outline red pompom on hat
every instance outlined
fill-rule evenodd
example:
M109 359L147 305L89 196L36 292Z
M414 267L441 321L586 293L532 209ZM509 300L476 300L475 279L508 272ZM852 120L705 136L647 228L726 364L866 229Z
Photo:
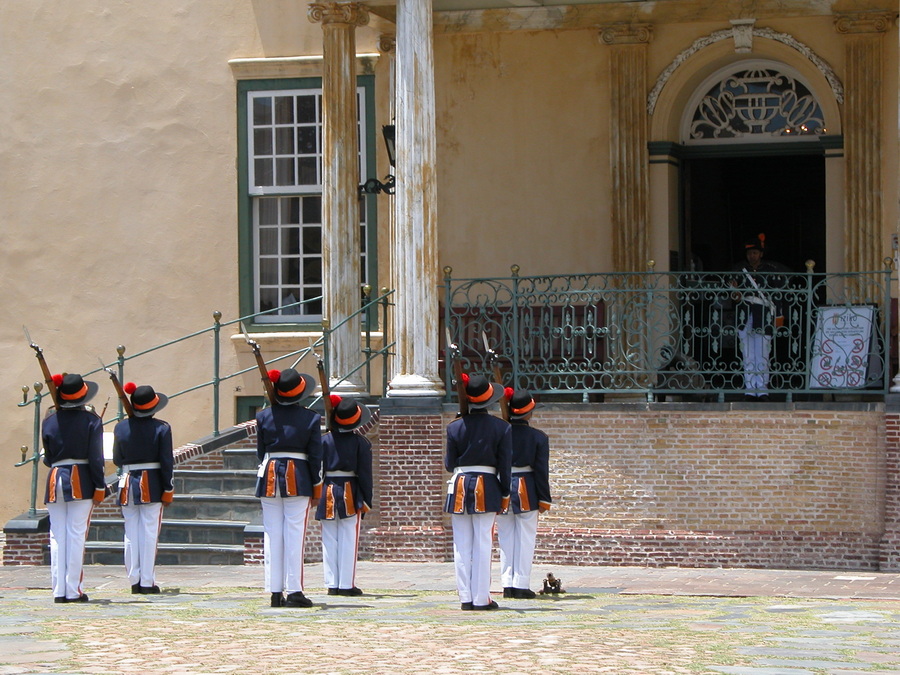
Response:
M461 377L463 384L467 385L469 382L469 376L467 373L463 373L462 372Z
M54 374L51 379L56 387L58 387L62 385L63 381L63 375L61 374Z
M276 369L272 369L268 371L268 376L270 380L274 383L278 382L280 378L280 371Z
M504 390L504 395L507 400L511 399L515 392L515 390L511 387L506 387Z
M133 382L128 382L123 386L123 391L127 394L133 394L137 387L137 385Z
M332 407L336 407L341 403L342 399L340 395L336 394L331 394L330 397L329 396Z

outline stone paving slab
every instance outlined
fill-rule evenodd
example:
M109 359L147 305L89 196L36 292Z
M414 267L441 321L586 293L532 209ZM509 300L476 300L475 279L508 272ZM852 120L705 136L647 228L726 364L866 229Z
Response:
M159 567L158 580L164 592L155 596L132 596L121 566L87 566L84 585L92 600L84 604L54 604L49 592L49 568L0 568L0 675L126 673L203 674L249 672L256 674L457 673L555 673L789 675L809 674L900 673L900 602L896 575L800 571L561 567L535 569L535 581L549 570L562 579L566 593L527 600L504 600L498 592L499 611L460 612L450 563L378 563L362 561L357 580L366 593L359 597L326 596L321 581L321 565L306 565L307 594L315 604L309 609L270 609L259 566Z

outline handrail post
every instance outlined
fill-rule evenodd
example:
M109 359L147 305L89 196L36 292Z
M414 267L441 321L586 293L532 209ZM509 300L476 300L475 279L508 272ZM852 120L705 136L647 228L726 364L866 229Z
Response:
M365 312L363 316L365 327L365 336L363 353L365 354L365 380L367 392L371 393L371 318L373 314L369 308L370 296L372 289L371 285L365 284L363 287Z
M118 345L116 349L117 355L117 368L118 372L117 377L124 387L125 382L124 375L125 355L126 348L124 345ZM116 419L121 421L124 417L124 405L117 395L117 412Z
M213 434L216 438L220 433L219 424L220 384L220 338L221 326L220 322L222 317L221 311L216 310L213 312L214 324L213 330L214 334L214 341L213 348L214 352L213 375Z
M29 514L33 516L36 514L39 450L41 446L41 439L40 435L41 419L40 411L41 405L41 395L42 383L36 382L32 385L35 391L34 404L35 405L33 443L31 489Z
M388 321L389 317L388 312L389 303L388 298L388 291L387 287L382 287L381 291L382 297L382 333L383 337L382 342L382 396L386 396L389 371L388 364L388 354L387 345L389 342L389 325Z
M325 372L329 374L328 377L331 378L330 357L329 338L330 340L330 320L323 316L321 323L322 323L322 334L323 356L323 360L325 367Z
M514 264L510 267L512 278L512 297L513 323L510 337L511 351L511 384L513 389L518 389L520 356L520 325L519 318L520 314L519 299L519 279L520 265Z
M451 324L452 313L451 309L452 297L451 279L452 271L452 266L446 266L443 268L444 276L444 284L445 292L444 311L445 331L449 341L453 341L454 337L452 333ZM450 400L451 392L454 391L452 384L450 344L445 344L444 352L445 388L445 394L446 400Z
M815 336L816 324L817 319L814 315L814 303L813 299L814 287L814 273L815 261L811 259L805 260L806 274L806 305L805 309L806 321L806 333L804 337L806 345L806 352L805 363L811 364L813 345L813 341ZM811 385L811 378L807 375L807 381L804 388L809 389ZM793 400L789 392L787 396L787 400ZM790 317L786 318L789 322Z

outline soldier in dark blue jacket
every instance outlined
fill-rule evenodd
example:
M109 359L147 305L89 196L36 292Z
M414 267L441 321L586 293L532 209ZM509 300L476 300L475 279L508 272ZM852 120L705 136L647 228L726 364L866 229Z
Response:
M445 468L452 473L444 510L451 514L457 587L462 610L488 610L497 608L497 603L490 598L492 530L496 514L508 509L512 448L510 425L502 419L488 414L488 408L500 399L504 392L502 385L489 382L484 376L476 375L468 378L465 390L468 401L469 413L448 424Z
M172 432L169 423L152 417L166 406L169 398L148 385L137 386L130 382L124 385L124 392L129 394L133 416L120 421L114 428L113 463L121 469L118 500L124 519L124 561L133 594L153 594L161 592L155 581L155 568L159 533L161 527L163 507L171 503L174 495L173 473L174 469Z
M271 595L271 607L310 607L313 603L304 595L303 560L309 508L320 497L322 485L321 476L322 451L320 415L300 405L300 401L312 395L316 386L314 378L289 368L281 371L269 371L274 387L275 403L257 413L257 455L260 462L255 495L261 499L264 533L264 553L266 586Z
M88 602L88 597L82 590L82 574L86 535L93 506L102 502L106 493L102 436L102 421L96 413L85 408L85 404L96 394L99 388L96 383L83 380L80 375L79 374L54 375L53 380L57 389L59 409L45 418L42 427L43 463L50 468L47 479L45 501L50 520L50 542L52 587L55 602Z
M323 435L323 488L315 518L321 522L324 582L329 595L357 596L363 593L355 584L355 577L361 517L372 508L373 485L371 444L365 436L353 432L371 421L371 414L368 408L349 398L342 398L332 395L331 433Z
M528 425L536 404L529 391L521 390L514 392L509 401L509 417L512 430L512 460L511 501L509 511L497 517L497 533L500 552L501 582L504 588L504 598L534 599L535 594L530 588L530 579L538 522L538 514L549 510L552 504L549 481L549 438L544 432Z

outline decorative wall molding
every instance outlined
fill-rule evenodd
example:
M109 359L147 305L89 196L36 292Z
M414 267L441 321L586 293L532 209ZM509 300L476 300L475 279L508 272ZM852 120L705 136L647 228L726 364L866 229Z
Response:
M647 99L647 110L649 115L653 115L660 93L675 71L691 57L706 47L723 40L736 39L736 49L747 42L746 27L733 26L732 28L716 31L707 36L699 38L689 47L682 51L659 76ZM809 47L787 33L777 32L770 28L752 28L752 36L777 41L796 50L816 66L828 82L837 101L843 104L844 96L843 86L831 66ZM740 43L736 37L736 30L740 35Z
M602 27L599 36L601 43L609 45L638 44L647 44L651 41L654 27L650 24L626 23L618 23Z
M309 20L313 23L320 22L324 24L341 23L356 26L368 25L369 19L368 7L359 3L335 2L328 3L310 3L307 13Z
M839 15L834 22L836 32L843 34L882 33L887 31L892 27L896 14L882 13L862 13Z

